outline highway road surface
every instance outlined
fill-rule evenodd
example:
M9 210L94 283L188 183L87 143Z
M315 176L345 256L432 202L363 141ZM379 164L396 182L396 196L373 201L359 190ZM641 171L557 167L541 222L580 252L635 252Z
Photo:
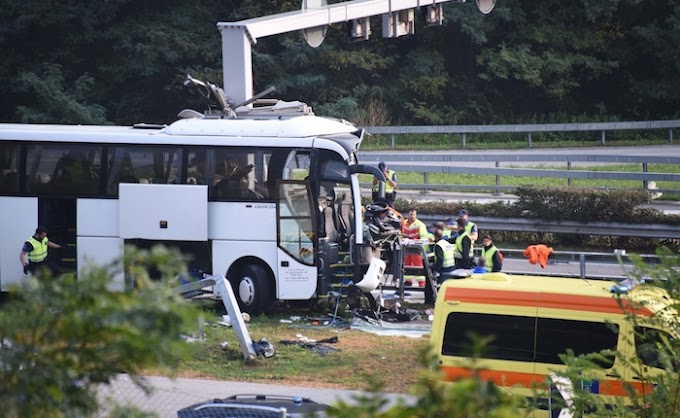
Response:
M147 412L152 412L163 418L177 417L176 411L199 402L241 394L259 394L293 396L299 396L309 398L320 403L331 404L337 401L353 402L356 396L366 395L368 392L346 390L314 388L293 386L198 379L155 377L148 377L147 382L153 389L151 393L147 394L136 386L128 376L123 374L109 386L102 386L99 393L102 399L109 398L120 404L132 404ZM392 405L401 399L405 402L412 402L413 398L407 395L389 394L384 394ZM102 410L101 417L105 416L110 409ZM333 380L331 375L328 380Z

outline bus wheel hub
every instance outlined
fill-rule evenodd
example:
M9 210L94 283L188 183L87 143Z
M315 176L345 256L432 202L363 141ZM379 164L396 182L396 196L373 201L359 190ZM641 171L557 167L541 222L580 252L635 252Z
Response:
M249 277L243 277L239 284L239 297L244 304L249 305L254 301L255 291L254 281Z

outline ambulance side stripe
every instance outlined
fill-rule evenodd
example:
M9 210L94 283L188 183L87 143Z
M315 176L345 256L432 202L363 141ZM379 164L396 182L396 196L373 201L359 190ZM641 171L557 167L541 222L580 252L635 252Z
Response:
M515 291L461 288L447 287L444 300L449 303L455 301L462 302L480 304L533 307L607 313L614 314L623 314L622 308L614 297L603 297L563 294L559 293ZM628 301L623 301L623 306L626 311L648 317L653 315L649 309L642 307L633 307Z
M490 381L501 387L509 387L518 386L529 388L533 386L540 387L544 386L548 376L539 374L503 371L481 370L479 374L480 379L484 381ZM625 382L614 380L599 380L599 395L618 396L628 397L626 386L630 386L638 393L644 392L649 393L653 390L653 385L636 382ZM462 367L442 366L441 368L444 374L444 380L452 382L472 376L472 370Z

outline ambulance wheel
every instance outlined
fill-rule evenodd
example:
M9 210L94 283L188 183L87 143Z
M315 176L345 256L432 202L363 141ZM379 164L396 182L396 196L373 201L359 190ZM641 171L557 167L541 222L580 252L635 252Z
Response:
M253 316L258 315L264 312L270 307L272 299L272 291L267 273L261 266L254 264L249 264L240 268L235 277L231 279L231 284L240 308L242 312L246 312Z

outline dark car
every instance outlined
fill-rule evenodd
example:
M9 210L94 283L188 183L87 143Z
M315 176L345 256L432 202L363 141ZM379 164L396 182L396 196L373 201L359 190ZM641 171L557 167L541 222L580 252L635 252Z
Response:
M216 399L195 404L177 411L178 418L278 418L327 417L325 412L330 406L309 399L296 396L256 395L235 395L222 399Z

